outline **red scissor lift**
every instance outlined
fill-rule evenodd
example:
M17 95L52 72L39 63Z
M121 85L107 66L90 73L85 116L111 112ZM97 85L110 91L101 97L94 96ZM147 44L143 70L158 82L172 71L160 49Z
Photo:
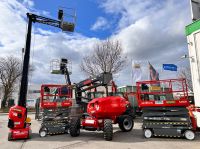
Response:
M55 134L66 133L68 132L69 124L69 114L70 112L69 107L73 106L72 105L72 99L71 101L72 95L72 90L70 86L66 85L59 85L45 84L41 86L41 98L40 105L43 112L42 115L42 122L41 127L39 131L39 133L41 137L45 137L48 134Z
M188 110L189 103L188 96L188 91L186 81L185 79L167 79L169 80L147 81L142 81L136 83L137 90L135 95L138 101L138 105L141 109L143 113L143 124L142 126L145 138L149 138L153 136L172 137L184 137L187 139L192 140L196 137L194 132L196 129L196 121L193 114Z
M168 80L148 81L144 81L138 82L136 83L137 93L137 97L138 103L140 108L151 107L161 107L159 106L166 107L185 107L189 106L188 95L188 91L186 81L185 79L168 79Z
M43 84L41 87L41 106L43 109L47 109L51 108L55 109L61 107L68 107L72 105L72 100L71 102L72 94L72 89L67 85L57 85L47 84Z

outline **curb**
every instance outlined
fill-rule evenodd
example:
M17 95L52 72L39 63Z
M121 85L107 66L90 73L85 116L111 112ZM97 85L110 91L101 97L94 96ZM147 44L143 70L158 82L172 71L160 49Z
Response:
M8 115L8 113L0 113L0 115Z

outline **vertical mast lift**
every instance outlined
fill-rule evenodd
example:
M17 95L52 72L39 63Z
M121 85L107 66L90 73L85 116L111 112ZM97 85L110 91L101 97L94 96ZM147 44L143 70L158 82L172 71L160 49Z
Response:
M64 22L63 19L63 14L64 14L63 10L59 10L58 15L58 20L56 20L48 18L34 14L30 13L27 13L28 21L28 28L26 37L25 52L23 62L22 76L20 86L19 94L18 105L11 107L9 111L9 117L8 126L10 129L8 136L8 140L29 138L30 136L30 118L28 122L27 115L26 100L28 81L29 62L30 56L31 34L32 27L32 23L39 23L48 25L60 28L64 31L74 32L74 23Z

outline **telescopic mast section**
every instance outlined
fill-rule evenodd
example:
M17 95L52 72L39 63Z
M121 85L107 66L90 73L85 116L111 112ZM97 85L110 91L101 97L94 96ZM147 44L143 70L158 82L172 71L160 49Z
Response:
M19 106L26 107L26 100L28 84L28 75L29 69L30 51L31 39L32 23L39 23L48 25L53 26L59 28L60 28L64 31L74 32L74 23L64 22L63 21L63 10L59 10L58 15L58 19L60 20L56 20L48 18L34 14L30 13L27 13L28 21L28 29L26 37L25 52L24 56L22 73L21 84L19 92L19 96L18 103Z

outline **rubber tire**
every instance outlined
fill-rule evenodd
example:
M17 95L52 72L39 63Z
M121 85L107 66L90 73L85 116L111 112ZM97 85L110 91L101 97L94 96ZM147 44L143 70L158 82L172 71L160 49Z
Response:
M32 138L32 134L31 136L32 132L30 129L28 135L27 139L31 139Z
M195 138L195 133L191 130L186 130L184 133L185 138L188 140L194 140ZM191 138L190 139L187 135L187 133L192 133L193 137Z
M41 127L43 128L40 128L39 133L40 137L45 137L47 136L47 129L45 127ZM42 133L44 130L45 134L44 136L41 135L41 131Z
M65 132L67 134L69 134L69 127L67 126L66 125L64 133Z
M153 133L151 129L144 129L143 132L144 137L148 139L152 137L153 135ZM147 137L146 132L150 132L151 134L149 137L148 135Z
M37 120L37 117L35 113L35 120Z
M12 141L12 135L9 131L8 136L8 141Z
M120 117L119 118L119 123L118 121L119 127L120 129L125 132L131 131L134 125L133 118L131 116L125 115ZM132 124L129 124L132 126L128 129L126 128L124 122L125 120L129 120L127 121Z
M74 137L78 137L80 134L80 119L78 118L73 118L70 123L70 126L69 131L71 136Z
M113 131L112 120L110 119L105 119L104 122L104 127L103 131L104 135L104 139L107 141L111 141L113 137Z

